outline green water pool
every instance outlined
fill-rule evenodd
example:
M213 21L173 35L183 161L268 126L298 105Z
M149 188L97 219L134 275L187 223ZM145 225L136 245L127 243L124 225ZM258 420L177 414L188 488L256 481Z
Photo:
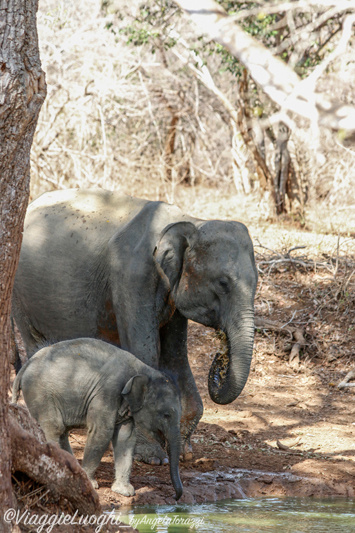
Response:
M266 498L260 499L226 500L221 502L191 505L158 506L152 507L144 506L120 512L120 519L138 529L140 533L188 533L192 532L203 533L261 533L265 532L290 533L355 533L355 500L343 499L321 500L306 498Z

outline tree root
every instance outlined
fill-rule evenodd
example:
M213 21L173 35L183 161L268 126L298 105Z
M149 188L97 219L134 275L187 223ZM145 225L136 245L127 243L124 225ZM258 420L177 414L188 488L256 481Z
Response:
M53 533L65 533L69 530L74 533L93 533L98 531L98 527L104 518L104 527L100 530L106 533L132 533L137 531L127 525L121 523L119 517L103 515L98 495L92 486L86 474L74 456L63 450L57 444L46 442L44 434L37 422L31 417L27 408L17 404L9 404L9 423L12 459L12 471L13 489L16 511L28 520L20 520L17 525L14 518L11 531L15 533L30 533L36 530L35 524L47 523ZM58 519L63 516L73 520L68 527L67 523L56 522L52 523L53 517ZM46 518L48 522L41 522ZM45 525L43 531L48 530Z
M70 507L81 515L100 515L102 511L98 496L87 476L73 456L60 448L57 444L46 442L42 431L36 422L25 408L18 405L10 404L9 409L10 433L12 456L12 473L22 473L41 485L47 488L55 499L65 498L68 502Z
M262 329L288 333L295 342L292 347L289 358L289 363L295 366L299 365L300 359L300 351L306 344L303 333L303 329L290 326L289 324L282 325L281 323L273 321L260 317L255 317L255 329Z

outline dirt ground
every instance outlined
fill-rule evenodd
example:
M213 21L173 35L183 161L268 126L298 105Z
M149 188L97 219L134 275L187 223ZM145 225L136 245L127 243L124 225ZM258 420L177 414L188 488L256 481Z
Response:
M264 315L286 325L295 314L293 322L303 330L306 344L301 351L299 361L289 362L290 349L294 343L285 331L257 330L254 355L249 380L240 397L230 405L222 406L214 404L208 396L207 377L210 364L220 344L214 331L192 322L189 327L189 359L204 405L204 415L192 438L193 456L191 461L181 463L180 474L185 489L181 502L192 503L235 497L278 496L354 496L355 484L355 387L337 388L339 384L354 364L354 295L349 293L346 302L334 297L339 287L329 272L303 271L297 267L292 271L288 269L261 277L256 303L256 316ZM109 489L113 480L112 451L108 451L98 471L99 495L103 506L108 508L136 504L161 504L174 502L168 466L152 466L134 462L131 480L137 494L131 498L120 497ZM71 443L79 459L82 455L84 436L73 433Z
M342 220L323 216L321 211L313 213L313 221L310 227L299 221L267 221L262 205L251 213L249 200L237 202L235 197L220 197L216 190L203 200L195 191L196 197L188 196L189 214L206 218L227 218L246 222L254 242L259 275L255 309L257 317L273 321L277 328L262 327L256 331L254 352L249 379L240 397L230 405L218 406L210 400L207 387L208 370L220 343L215 332L198 324L190 323L188 340L189 359L204 405L204 414L192 438L193 456L191 461L179 463L184 492L181 502L190 503L229 498L264 496L355 496L355 387L338 388L338 384L355 365L355 245L353 229L349 231L349 215ZM109 509L133 505L175 503L168 466L153 466L134 462L131 479L137 494L131 498L121 497L110 490L113 479L113 453L108 449L97 472L99 498L104 508ZM79 431L71 434L71 444L77 458L81 460L85 441L84 433ZM302 338L294 359L290 363L290 354L297 340L291 331L300 331ZM186 198L180 198L179 205L186 203Z

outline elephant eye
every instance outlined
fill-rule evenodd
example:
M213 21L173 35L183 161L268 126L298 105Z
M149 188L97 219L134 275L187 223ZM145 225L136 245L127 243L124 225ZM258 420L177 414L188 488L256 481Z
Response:
M170 413L164 413L163 417L167 420L169 420L171 417Z
M218 280L218 287L222 292L227 293L230 291L229 286L229 281L224 278Z

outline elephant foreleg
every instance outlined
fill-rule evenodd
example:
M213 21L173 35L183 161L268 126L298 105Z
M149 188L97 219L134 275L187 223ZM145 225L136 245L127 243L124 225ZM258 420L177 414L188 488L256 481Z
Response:
M136 433L133 421L133 419L116 426L112 441L114 451L115 473L115 480L111 488L111 490L116 492L125 496L133 496L135 493L134 488L130 483L130 476L132 465L134 449L136 441Z
M84 455L82 463L82 467L85 471L94 488L98 488L98 484L94 477L96 469L99 465L101 460L111 441L114 429L106 426L95 421L94 421L88 425L87 439L84 451Z
M199 393L188 361L187 352L187 319L176 310L170 322L160 329L161 349L161 353L159 361L159 369L162 370L166 369L176 376L180 387L182 408L181 431L184 459L190 459L192 451L190 442L190 438L203 414L203 404Z

